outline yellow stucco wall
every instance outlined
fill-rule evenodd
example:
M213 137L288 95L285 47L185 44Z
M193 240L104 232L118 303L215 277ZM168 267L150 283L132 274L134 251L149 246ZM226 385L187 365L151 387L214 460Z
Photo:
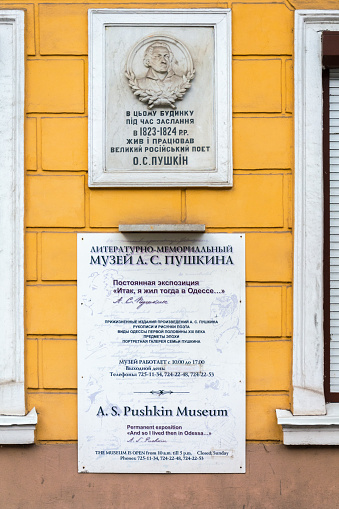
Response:
M38 441L73 441L77 439L76 376L76 232L118 231L119 223L205 223L209 232L246 232L247 328L247 439L253 441L281 440L282 435L275 418L275 408L290 408L292 333L292 232L293 104L293 7L289 2L179 3L121 3L5 3L0 8L26 8L26 122L25 126L26 208L25 212L26 232L26 366L27 410L35 406L39 415L36 437ZM233 112L234 187L230 189L144 189L140 190L88 189L87 181L87 10L94 7L117 8L205 7L232 8L233 53ZM298 8L308 7L307 3L298 2Z

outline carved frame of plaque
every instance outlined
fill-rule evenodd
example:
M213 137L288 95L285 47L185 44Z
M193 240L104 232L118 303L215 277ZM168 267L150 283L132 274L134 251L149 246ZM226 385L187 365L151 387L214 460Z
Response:
M232 142L231 9L124 10L104 9L91 9L89 16L89 187L231 187L233 183Z

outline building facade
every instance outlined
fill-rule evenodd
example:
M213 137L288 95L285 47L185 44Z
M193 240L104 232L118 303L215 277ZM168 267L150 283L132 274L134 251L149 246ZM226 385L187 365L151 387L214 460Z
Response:
M303 58L297 56L296 30L308 23L297 11L310 10L311 16L320 10L329 12L330 18L318 22L339 30L337 2L321 0L298 0L291 2L261 2L247 1L230 3L108 3L14 2L0 3L3 11L24 11L25 69L24 120L24 181L21 185L24 192L24 353L23 357L25 415L35 408L37 415L34 444L2 446L0 452L1 477L0 506L8 508L66 507L169 508L211 507L240 509L337 507L336 467L339 461L336 408L326 406L321 391L324 376L322 343L309 343L308 338L322 333L322 316L316 318L313 307L310 312L316 329L312 329L302 310L312 304L322 310L322 262L322 174L317 166L307 179L309 168L321 152L307 153L309 123L318 121L316 105L304 97ZM81 474L77 473L77 283L76 234L80 232L118 232L119 224L206 224L206 233L246 233L246 412L247 474ZM231 8L232 25L233 187L220 189L203 188L89 188L87 180L88 154L88 9L203 8ZM305 241L304 225L319 235L314 239ZM314 438L320 429L331 430L331 438ZM309 196L314 217L303 205ZM300 132L304 125L307 132L300 142ZM299 341L300 329L307 339ZM302 428L303 438L294 438ZM34 417L23 425L34 425ZM23 263L14 256L12 263ZM297 115L300 127L295 131ZM9 428L17 423L8 421Z

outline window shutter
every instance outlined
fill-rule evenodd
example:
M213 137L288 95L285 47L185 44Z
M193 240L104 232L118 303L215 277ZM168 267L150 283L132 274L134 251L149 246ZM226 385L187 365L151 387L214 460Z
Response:
M330 161L330 390L335 393L339 393L339 68L329 70L329 139Z

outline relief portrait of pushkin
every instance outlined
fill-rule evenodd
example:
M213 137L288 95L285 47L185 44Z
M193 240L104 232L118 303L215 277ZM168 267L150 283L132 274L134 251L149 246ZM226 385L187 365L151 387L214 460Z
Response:
M149 109L156 107L169 107L176 109L176 101L181 100L191 86L191 82L194 77L195 71L191 55L187 48L179 41L173 37L165 36L155 36L144 39L134 46L128 57L125 74L128 80L129 85L135 95L139 100L147 105ZM142 61L143 69L139 68Z

